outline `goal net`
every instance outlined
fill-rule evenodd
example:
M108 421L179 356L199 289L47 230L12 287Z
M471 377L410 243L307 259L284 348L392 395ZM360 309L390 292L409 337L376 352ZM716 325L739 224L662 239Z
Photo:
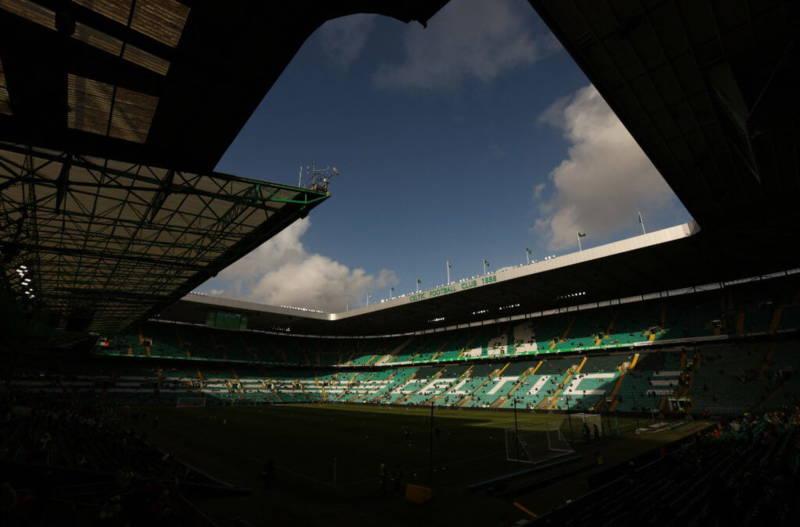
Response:
M176 407L206 407L206 397L178 397L176 400Z
M601 414L579 413L574 414L569 414L562 422L560 428L562 435L570 441L577 441L590 442L604 435L604 429Z
M505 429L505 441L506 457L508 461L533 464L575 453L573 449L559 429L548 430L527 430Z

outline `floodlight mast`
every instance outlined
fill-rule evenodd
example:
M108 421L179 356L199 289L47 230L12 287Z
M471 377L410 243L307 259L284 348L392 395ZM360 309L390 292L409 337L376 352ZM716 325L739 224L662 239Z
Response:
M298 181L298 186L309 188L315 191L327 192L329 184L333 177L339 175L340 171L335 167L329 166L322 168L317 168L314 162L304 167L300 166Z

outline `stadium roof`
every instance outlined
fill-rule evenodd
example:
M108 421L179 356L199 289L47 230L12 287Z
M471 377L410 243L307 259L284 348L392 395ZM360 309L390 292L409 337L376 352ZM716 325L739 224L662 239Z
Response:
M201 2L178 0L0 0L0 252L4 273L19 295L31 297L59 313L67 328L112 332L173 302L326 199L327 193L251 180L211 172L224 152L306 38L326 20L360 12L373 12L404 20L426 22L446 1L367 2L360 0L273 2Z
M533 6L593 83L703 229L771 228L797 231L800 215L795 199L800 188L800 99L796 94L795 76L800 64L800 48L795 43L800 30L800 4L789 0L759 1L690 2L675 0L652 2L643 0L617 1L530 0Z
M209 296L189 295L160 313L162 319L201 324L205 323L210 310L247 314L249 328L268 331L285 331L290 328L292 334L335 335L378 335L397 334L492 321L553 310L567 310L577 305L595 305L628 297L641 296L767 275L779 275L800 266L793 253L776 250L783 241L774 237L738 240L754 251L745 253L729 239L701 231L695 223L689 223L542 261L506 269L341 313L323 313L287 307L268 306L252 302ZM777 258L763 258L762 254L777 254Z
M362 0L296 0L291 2L154 0L0 0L0 140L202 173L212 171L227 148L304 41L326 20L360 12L378 13L405 21L426 22L447 0L366 1Z
M68 328L108 332L122 329L136 320L171 303L290 224L329 196L324 192L213 173L200 174L86 156L72 155L0 142L0 253L6 278L19 297L29 297L62 316Z

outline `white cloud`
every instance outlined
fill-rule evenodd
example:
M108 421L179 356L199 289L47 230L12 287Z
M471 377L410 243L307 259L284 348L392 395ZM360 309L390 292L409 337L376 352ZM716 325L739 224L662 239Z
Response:
M300 239L311 225L310 220L304 219L296 222L246 256L224 270L207 285L214 285L213 291L223 289L227 295L241 297L272 305L288 305L321 309L327 311L343 311L347 304L351 305L362 302L367 292L397 284L395 273L389 270L382 270L376 275L369 274L363 269L352 269L323 255L308 253Z
M590 85L579 90L571 96L558 100L540 117L540 121L559 128L569 142L568 156L550 174L550 182L553 186L551 197L540 203L540 212L543 217L536 221L535 228L544 236L549 249L559 250L576 245L576 231L586 232L591 239L602 240L635 225L637 210L647 211L649 215L654 215L672 205L674 194L638 145L594 87ZM541 198L543 189L538 185L534 187L534 199Z
M533 63L539 56L539 47L532 33L532 14L530 6L521 0L453 0L431 19L427 28L414 24L408 26L404 40L406 60L398 64L385 65L376 72L375 81L380 86L422 88L451 87L466 79L489 81L504 71L519 66Z
M343 66L349 66L359 55L365 46L377 15L357 14L328 21L319 29L320 37L320 42L326 54L337 63Z

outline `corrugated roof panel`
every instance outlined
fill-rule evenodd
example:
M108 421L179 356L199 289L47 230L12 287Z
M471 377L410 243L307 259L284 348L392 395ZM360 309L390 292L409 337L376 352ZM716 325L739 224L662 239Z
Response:
M3 67L2 60L0 60L0 114L11 115L12 113L10 102L9 94L7 88L6 80Z
M174 0L137 0L130 26L135 30L172 47L177 47L190 11L189 7Z
M107 135L109 117L114 93L114 86L80 76L68 74L68 127L101 135Z
M130 27L136 31L174 48L178 44L190 11L189 7L179 2L172 0L136 0L133 14L131 14L132 0L126 0L116 1L112 0L75 0L76 3L94 11L120 24Z
M123 25L127 26L130 16L132 0L73 0L75 3L92 10Z
M105 135L143 144L146 140L158 101L158 98L83 77L71 74L68 77L68 127L101 135Z
M75 27L75 31L72 35L72 37L111 54L118 57L121 53L123 44L121 40L110 36L103 32L81 23L76 23Z
M38 24L51 29L55 30L55 14L52 10L48 9L28 0L0 0L0 8Z
M170 66L170 62L129 44L125 46L122 56L123 59L153 71L162 75L166 75Z
M110 136L134 142L142 143L146 141L159 98L120 87L118 87L114 104L109 132Z

